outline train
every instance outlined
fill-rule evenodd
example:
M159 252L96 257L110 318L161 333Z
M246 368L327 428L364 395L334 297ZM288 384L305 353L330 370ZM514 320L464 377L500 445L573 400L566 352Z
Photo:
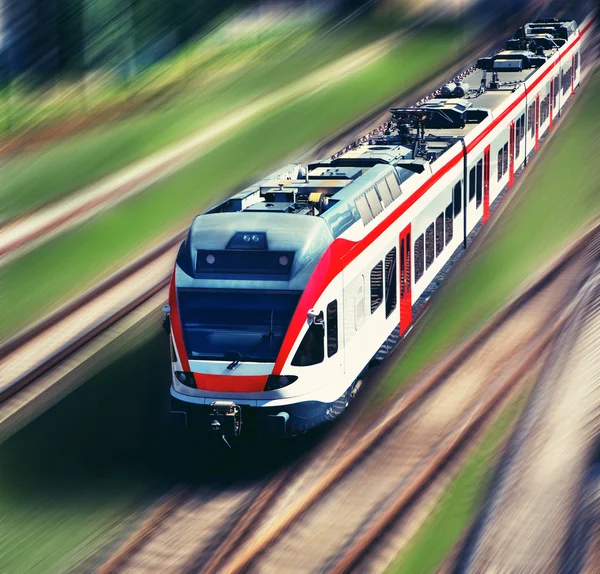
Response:
M513 186L516 179L581 82L581 41L592 21L580 27L574 21L550 19L527 23L494 55L478 59L475 67L460 81L445 85L436 95L412 107L393 109L384 130L371 139L319 162L287 165L194 218L176 257L165 314L171 354L170 421L175 428L221 437L227 442L243 433L265 436L294 436L329 422L343 413L359 390L366 369L382 359L405 337L434 291Z

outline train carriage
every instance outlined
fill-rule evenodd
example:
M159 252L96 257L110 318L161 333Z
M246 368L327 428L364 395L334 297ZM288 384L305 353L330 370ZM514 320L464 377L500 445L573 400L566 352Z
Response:
M170 331L172 361L171 416L174 424L198 432L214 433L227 438L250 428L252 432L293 435L313 428L340 415L358 390L362 373L374 359L382 359L408 331L428 298L513 184L517 172L524 167L580 82L581 37L591 23L579 30L574 22L547 20L526 24L500 53L478 60L477 69L460 83L444 86L440 95L416 107L394 110L384 135L332 158L304 166L297 164L288 165L195 218L178 255L171 283L167 323Z

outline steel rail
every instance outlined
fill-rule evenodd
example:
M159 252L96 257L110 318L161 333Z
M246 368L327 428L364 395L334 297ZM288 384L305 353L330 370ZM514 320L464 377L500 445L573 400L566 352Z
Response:
M439 387L456 368L491 336L505 321L553 279L568 262L568 258L561 258L557 265L551 267L523 294L517 297L501 311L481 330L475 334L448 358L440 364L427 376L413 386L392 405L387 414L378 422L360 439L354 445L303 497L297 500L275 521L252 541L252 545L240 551L225 571L236 573L245 571L261 554L284 534L297 520L322 499L327 492L374 448L405 415L433 390ZM579 251L586 253L591 244L596 254L600 249L600 223L594 227L596 241L592 244L581 239L564 254L568 257Z
M469 412L457 428L446 437L432 456L422 467L416 469L405 485L397 490L393 497L386 503L368 526L351 544L328 570L334 574L342 574L350 571L364 558L371 547L384 533L387 527L397 520L410 504L435 478L446 466L449 461L458 455L462 448L481 426L509 397L519 383L562 329L568 319L568 313L563 313L561 319L554 323L550 330L537 341L518 364L506 374L500 385Z

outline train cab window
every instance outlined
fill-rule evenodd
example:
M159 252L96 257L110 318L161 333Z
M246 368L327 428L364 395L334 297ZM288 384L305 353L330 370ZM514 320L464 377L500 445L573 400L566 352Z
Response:
M385 298L386 318L389 317L392 312L396 307L397 303L397 266L396 259L397 261L396 248L394 248L385 256Z
M479 160L477 164L477 172L476 195L476 207L479 208L481 204L482 200L483 184L483 160Z
M321 363L324 359L324 327L321 312L321 321L318 320L310 325L291 363L294 366L311 366Z
M445 245L449 244L453 238L453 207L451 203L445 210Z
M462 186L460 181L455 184L453 191L453 195L454 217L459 215L461 211L462 207Z
M509 155L508 142L504 144L503 153L503 173L506 173L508 169L509 157Z
M383 264L380 260L372 270L370 276L370 290L371 312L372 315L381 304L383 299Z
M503 164L504 166L503 157L503 148L501 147L498 152L497 169L497 179L499 182L502 178L503 174Z
M337 299L328 304L326 313L327 345L327 356L331 357L336 354L338 347L338 308Z
M416 284L423 275L424 271L424 235L422 234L415 240L414 247L414 280Z
M575 53L574 58L574 67L575 73L577 73L579 66L579 54L577 53Z
M470 170L469 175L469 202L470 202L474 199L476 191L476 167L474 167Z
M520 155L521 133L523 128L522 127L521 118L518 118L516 122L515 137L515 157L518 157Z
M425 263L427 270L433 262L435 257L434 246L434 224L432 223L427 229L425 235Z
M557 107L559 91L560 88L559 83L559 78L557 75L554 79L554 100L553 107L555 108Z
M436 241L436 256L439 256L443 250L444 246L444 213L441 213L436 219L435 223Z

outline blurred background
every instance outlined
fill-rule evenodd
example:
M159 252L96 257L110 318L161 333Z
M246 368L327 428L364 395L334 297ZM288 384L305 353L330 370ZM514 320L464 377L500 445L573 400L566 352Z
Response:
M359 14L377 19L403 21L421 15L440 19L461 17L472 5L485 6L488 17L497 11L512 12L522 7L517 0L500 3L464 0L426 1L404 0L222 0L71 0L0 0L0 134L3 138L66 119L70 123L56 128L64 133L93 114L105 119L121 112L142 111L143 107L160 105L193 82L198 89L211 78L241 69L240 59L263 57L268 50L290 49L305 36L316 33L316 29L326 30L332 22L341 23L337 18L357 18Z
M203 519L219 515L207 502L213 494L234 500L241 490L253 495L273 474L299 465L311 480L322 475L323 462L340 455L427 368L459 346L501 308L599 214L600 171L594 158L600 154L600 77L594 66L595 52L586 46L581 63L588 79L574 100L572 114L531 171L536 175L476 249L440 291L410 342L375 372L341 423L290 444L255 445L233 455L210 452L210 464L185 442L166 445L161 415L170 375L169 347L161 325L166 283L180 240L196 214L288 162L328 157L383 122L391 105L411 105L472 65L476 58L501 48L517 27L536 17L557 16L582 21L595 6L592 0L0 0L0 447L0 572L82 572L95 570L180 483L199 490L196 507ZM483 442L476 436L480 449L437 491L446 493L437 516L432 502L421 514L432 518L418 544L400 552L390 572L434 572L461 542L483 506L497 463L534 386L534 372ZM38 379L6 401L1 394L15 382L156 283L161 289L56 368ZM466 378L479 383L493 371L485 361L508 361L513 348L499 356L491 342ZM418 419L432 425L427 438L433 440L457 424L433 411L416 411ZM506 338L516 349L527 330L509 323ZM551 315L565 303L558 295L539 304ZM443 404L457 404L472 391L451 391ZM417 432L415 452L425 450ZM86 298L74 313L68 306ZM399 468L413 453L395 460Z

